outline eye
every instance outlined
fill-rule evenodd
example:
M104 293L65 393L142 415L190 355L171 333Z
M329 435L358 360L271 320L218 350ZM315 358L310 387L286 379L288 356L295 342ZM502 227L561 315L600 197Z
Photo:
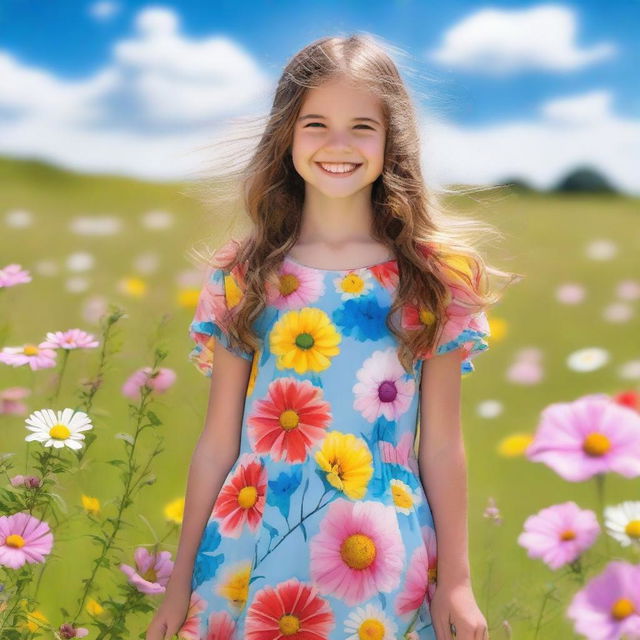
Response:
M364 127L367 129L371 130L375 130L374 128L368 125L364 124L359 124L354 127L355 128L360 127ZM325 126L323 123L317 122L313 122L308 124L303 128L307 128L313 126L311 125L316 125Z

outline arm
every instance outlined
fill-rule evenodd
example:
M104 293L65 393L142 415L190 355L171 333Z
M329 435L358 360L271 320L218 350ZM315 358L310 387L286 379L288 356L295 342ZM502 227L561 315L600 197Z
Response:
M420 434L418 460L421 479L432 511L436 531L437 551L436 588L430 604L430 611L437 640L488 640L487 623L475 600L472 590L468 553L467 490L467 469L460 415L461 377L461 351L456 349L424 361L420 392ZM452 636L452 623L456 634Z
M184 515L174 567L166 591L176 589L190 591L192 571L199 542L225 478L239 454L242 422L247 385L251 368L251 362L230 352L219 343L216 348L212 366L211 381L207 412L203 430L195 447L190 464L185 501Z

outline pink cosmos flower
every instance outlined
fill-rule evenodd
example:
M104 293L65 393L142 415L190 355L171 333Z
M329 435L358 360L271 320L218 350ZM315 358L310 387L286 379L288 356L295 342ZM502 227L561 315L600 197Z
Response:
M79 638L86 637L89 633L86 628L78 627L74 627L72 624L66 623L61 625L58 631L60 638L64 639Z
M10 478L10 482L13 487L23 486L27 488L35 488L41 486L41 481L39 477L31 475L26 476L19 474Z
M612 561L607 565L602 573L589 581L586 586L575 594L567 610L567 616L574 621L574 630L590 640L616 640L622 638L640 638L640 565L635 565L622 561Z
M8 288L19 284L31 282L31 277L28 271L23 269L20 265L13 263L15 264L10 264L0 270L0 288Z
M614 402L605 394L590 394L570 403L554 403L544 409L534 439L525 452L528 459L546 464L567 480L576 482L585 480L599 473L615 472L628 477L640 476L640 415L633 411Z
M166 368L160 368L154 377L149 377L152 371L152 367L144 367L136 371L127 379L122 388L122 394L133 399L138 399L142 387L146 384L157 393L164 393L172 386L176 379L176 375L173 370Z
M6 388L0 391L0 415L23 415L28 412L28 408L21 400L31 394L31 390L25 387L17 386Z
M596 515L593 511L580 509L573 500L543 509L536 514L528 517L524 524L524 532L519 535L518 543L527 549L529 557L541 558L551 569L555 569L574 561L587 549L591 546L599 534L600 528Z
M169 551L162 551L157 554L150 553L145 547L140 546L135 550L134 554L136 569L126 564L121 564L120 568L128 577L130 582L139 592L147 594L158 594L164 592L174 565Z
M51 551L53 543L53 536L47 523L36 518L25 512L21 512L8 516L0 516L0 565L13 569L18 569L26 563L43 563L44 559Z
M48 332L46 335L46 341L42 344L48 348L59 349L66 349L68 350L82 348L93 348L99 346L99 341L95 340L95 336L76 328L65 331Z
M56 351L46 347L46 343L41 343L38 345L28 343L20 347L4 347L0 353L0 362L16 367L28 364L32 370L37 370L55 367L56 363Z

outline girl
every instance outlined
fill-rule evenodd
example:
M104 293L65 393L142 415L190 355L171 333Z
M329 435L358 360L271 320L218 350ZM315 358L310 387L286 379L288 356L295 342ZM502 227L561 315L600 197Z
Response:
M178 637L202 640L262 640L294 637L299 640L488 639L487 624L472 593L467 547L465 459L460 424L460 376L474 370L470 359L488 348L486 308L499 297L489 291L487 274L509 275L487 266L463 238L463 226L444 216L420 175L418 130L408 93L391 58L372 37L325 38L308 45L289 62L279 81L268 122L241 183L253 228L242 241L230 241L217 252L199 299L190 333L196 344L190 358L211 380L207 417L190 466L183 525L174 569L163 601L149 627L146 640ZM475 229L492 230L477 222Z

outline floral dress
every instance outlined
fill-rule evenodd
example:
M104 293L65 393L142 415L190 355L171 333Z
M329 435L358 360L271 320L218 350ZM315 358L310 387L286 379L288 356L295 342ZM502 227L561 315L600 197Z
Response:
M287 256L280 269L278 290L268 292L268 304L255 324L261 348L250 354L230 344L226 327L241 294L242 270L236 266L231 273L215 267L208 273L189 332L196 345L189 356L203 374L210 376L214 349L219 344L253 363L244 408L240 454L227 475L204 530L193 569L191 605L180 636L189 640L273 640L290 637L296 640L435 639L428 606L435 591L437 546L432 514L421 482L414 448L419 402L420 358L409 375L401 365L396 355L397 340L384 324L399 279L396 260L348 271L308 267ZM470 359L487 348L488 325L485 313L465 314L452 298L437 353L461 349L461 375L475 370ZM407 327L418 318L409 314L403 321Z

